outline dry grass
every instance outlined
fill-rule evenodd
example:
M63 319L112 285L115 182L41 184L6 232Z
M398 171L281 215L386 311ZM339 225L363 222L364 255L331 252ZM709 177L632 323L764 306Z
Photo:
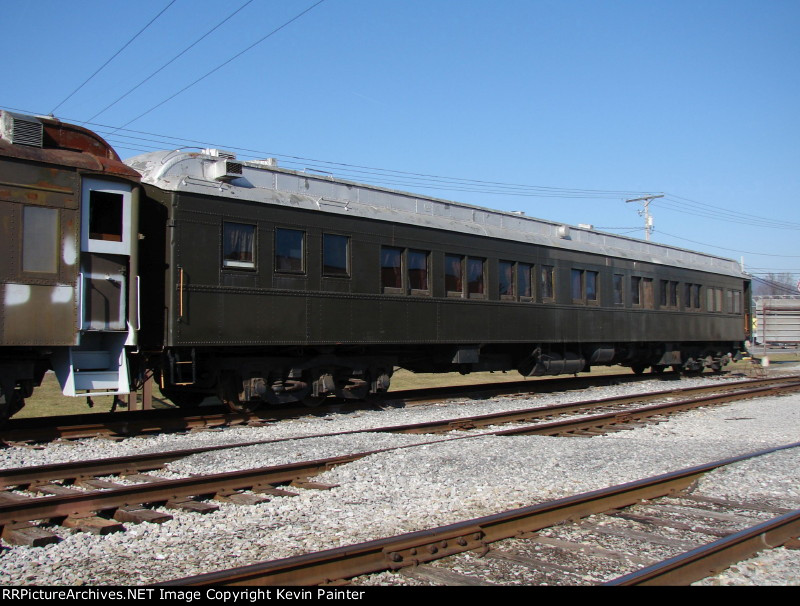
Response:
M52 373L47 373L41 387L37 388L31 398L27 399L25 407L14 418L23 418L111 411L113 398L109 396L93 398L95 407L89 408L84 397L75 398L63 396L57 381ZM462 375L455 373L430 374L424 373L416 374L400 369L393 374L391 391L421 388L528 380L533 382L542 378L524 378L514 371L504 372L481 372ZM627 369L617 366L595 367L588 375L593 376L624 373ZM772 363L800 362L800 354L774 354L769 356ZM750 360L746 360L726 366L727 371L745 373L753 367ZM172 407L169 402L160 398L157 387L154 391L153 407ZM127 408L117 408L122 411Z
M16 418L24 418L94 413L104 413L111 410L113 403L113 396L104 396L92 397L94 406L90 408L85 397L69 397L62 394L61 388L53 372L48 372L45 376L40 387L36 388L32 396L26 400L26 406L13 417ZM172 407L168 402L160 400L160 394L156 388L153 399L153 408L160 408ZM127 407L118 407L117 410L127 410Z

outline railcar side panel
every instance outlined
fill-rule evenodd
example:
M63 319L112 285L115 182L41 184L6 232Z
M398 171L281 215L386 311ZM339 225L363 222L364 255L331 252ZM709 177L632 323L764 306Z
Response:
M0 422L18 410L49 368L56 371L65 394L128 393L130 382L127 345L136 345L135 331L139 322L136 241L134 224L138 224L136 187L140 175L123 164L109 145L91 131L55 120L0 111L0 252L0 352Z
M393 365L423 372L517 369L524 374L574 373L596 364L622 364L635 368L718 369L740 346L746 279L729 260L569 227L474 207L296 173L265 163L233 164L217 149L201 153L147 154L130 162L142 171L153 208L166 215L163 258L163 342L145 328L154 349L163 347L160 364L165 393L186 404L213 390L234 407L253 397L275 403L296 399L315 402L331 392L346 398L387 388ZM158 258L156 239L145 238L143 256Z
M735 280L700 275L692 271L634 263L620 259L601 260L590 255L494 241L475 236L370 222L370 230L361 222L325 215L229 201L214 212L214 201L179 195L173 229L174 279L178 290L173 308L170 346L236 343L267 345L361 343L557 342L736 340L742 331L739 318L718 316L702 311L662 310L651 300L636 306L627 301L618 307L610 303L609 288L600 288L596 305L574 303L568 280L557 279L555 302L543 302L539 293L529 302L497 300L496 273L490 269L500 258L518 259L535 267L550 263L562 279L576 266L604 277L618 271L629 280L632 274L654 282L669 279L730 289ZM430 294L416 296L380 292L380 246L427 251L430 256ZM440 277L444 255L453 251L465 257L481 255L485 263L485 291L478 299L446 297ZM222 267L222 232L224 221L250 222L256 229L256 260L252 268L241 270ZM320 237L330 231L347 234L351 241L351 278L322 278ZM303 266L296 274L278 272L273 265L276 229L303 231ZM355 323L354 308L363 310Z

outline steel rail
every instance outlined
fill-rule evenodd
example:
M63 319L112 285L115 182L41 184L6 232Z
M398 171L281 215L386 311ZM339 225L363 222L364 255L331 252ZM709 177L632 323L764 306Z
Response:
M501 412L436 421L405 425L392 426L391 431L403 433L432 433L463 429L479 428L500 423L522 422L543 417L566 414L592 408L601 408L675 396L682 396L707 392L721 392L718 398L725 398L725 393L743 388L752 388L754 394L759 395L776 388L781 389L787 384L792 385L795 381L800 386L800 376L793 376L753 381L738 381L723 384L665 390L562 404ZM625 415L625 411L611 413L611 416ZM748 393L743 398L754 397ZM694 400L687 401L690 405Z
M165 464L178 459L205 452L282 442L291 440L310 439L360 433L400 433L419 434L471 428L504 422L523 421L590 408L608 406L632 401L713 390L717 391L716 386L656 392L631 396L625 396L514 411L508 411L484 415L416 424L391 426L335 433L319 434L216 445L158 453L73 462L0 470L0 488L33 484L57 480L74 480L105 475L147 471L162 468ZM626 422L636 417L637 411L622 411L575 420L561 421L536 425L532 427L493 431L482 435L559 435L603 425ZM642 415L664 414L667 410L657 407L644 407ZM726 391L753 383L747 382L737 382L720 386L720 390ZM708 400L696 399L686 404L696 406L714 403ZM748 391L746 397L754 397L764 393ZM682 404L673 402L664 406L674 408Z
M196 497L212 496L218 494L228 494L238 491L272 487L276 484L283 484L324 472L336 466L356 460L371 453L361 453L354 455L276 466L179 479L156 481L104 490L95 490L80 494L34 498L12 503L0 504L0 526L34 520L60 518L97 511L111 510L134 505L150 504L186 500Z
M329 434L317 434L202 447L166 452L36 466L0 470L0 488L33 485L56 480L74 480L105 475L139 472L162 468L165 464L178 459L205 452L234 448L239 448L295 440L361 433L404 433L417 434L425 432L463 429L473 423L485 425L522 419L534 416L542 416L607 405L654 396L663 397L680 393L701 391L708 388L688 388L685 392L673 390L635 396L628 396L541 408L531 409L411 425L381 427ZM800 389L799 382L780 387L771 386L651 406L631 410L540 424L527 427L493 431L450 439L463 439L493 435L568 435L573 432L628 422L636 418L665 414L677 410L720 403L732 399L753 398L781 389ZM383 451L370 451L351 455L359 458ZM0 504L0 516L4 508Z
M656 498L684 490L709 471L744 460L800 446L799 442L730 458L658 476L540 504L435 528L302 555L173 580L159 584L164 586L251 585L257 586L316 585L373 573L413 566L470 550L487 550L490 543L536 531L562 522L628 506L640 501Z
M186 414L186 410L171 409L144 411L125 411L11 420L0 430L0 439L7 442L31 440L74 439L103 435L131 435L169 430L178 431L199 428L246 424L313 414L322 415L331 411L326 408L310 409L306 407L286 409L262 408L253 412L213 412L221 407L214 407L202 414ZM427 402L462 396L488 397L499 395L551 392L563 388L602 383L609 381L628 382L642 380L643 376L623 374L594 377L573 377L569 379L547 379L461 386L406 390L382 394L365 402L336 404L335 410L353 410L383 402ZM754 379L732 382L727 385L772 383L788 379L784 378ZM647 379L667 378L671 375L646 375ZM675 390L663 390L667 393Z
M502 436L519 435L566 435L573 432L583 431L628 423L635 420L658 416L704 406L708 406L757 397L767 397L781 393L800 390L800 381L777 386L761 387L729 393L718 394L663 404L659 404L627 410L563 421L539 424L533 426L495 431L494 435Z
M687 585L720 572L734 563L751 557L762 550L779 547L800 534L800 510L796 510L759 524L672 558L610 581L605 585L618 586L651 585Z

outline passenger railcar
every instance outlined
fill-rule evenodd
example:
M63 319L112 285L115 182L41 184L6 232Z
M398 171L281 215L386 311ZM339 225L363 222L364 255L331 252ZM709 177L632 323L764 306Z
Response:
M136 345L138 294L138 215L139 173L123 164L112 148L94 132L50 118L27 116L0 110L0 302L0 422L21 408L48 369L55 369L66 395L129 393L130 353Z
M581 372L595 365L621 364L642 371L718 369L739 352L749 326L750 281L733 260L503 212L284 169L271 160L244 162L221 150L153 152L122 163L111 147L93 132L52 119L0 112L0 397L0 418L18 411L48 368L55 370L66 395L127 394L145 368L155 370L164 395L188 407L216 394L233 408L301 401L314 406L330 394L352 399L388 389L393 369L401 367L417 372L516 370L526 376Z
M212 150L155 152L129 159L128 164L142 175L141 236L141 280L144 293L141 343L160 379L162 391L180 405L193 405L215 393L234 408L299 401L314 405L330 394L352 398L387 389L395 366L418 372L517 370L525 376L581 372L595 365L621 364L642 371L718 369L740 352L748 324L750 289L748 278L733 260L503 212L284 169L273 160L241 162L230 152Z

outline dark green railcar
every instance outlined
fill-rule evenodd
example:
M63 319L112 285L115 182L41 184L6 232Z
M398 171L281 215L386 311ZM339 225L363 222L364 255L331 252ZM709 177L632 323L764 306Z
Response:
M352 398L387 389L393 369L400 366L419 373L516 369L524 375L576 373L597 365L621 364L638 371L719 369L741 350L749 320L750 282L736 262L723 258L503 212L282 169L272 161L242 162L220 149L196 153L178 151L144 154L127 162L143 175L145 193L141 208L143 318L140 340L157 368L163 392L179 404L191 405L214 393L234 407L300 401L314 405L330 394Z

